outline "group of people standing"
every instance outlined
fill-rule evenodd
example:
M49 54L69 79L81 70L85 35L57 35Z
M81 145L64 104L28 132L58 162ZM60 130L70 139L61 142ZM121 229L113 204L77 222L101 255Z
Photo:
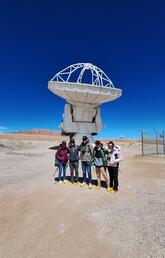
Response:
M89 189L92 189L92 166L94 164L97 178L97 184L96 189L100 189L101 185L101 174L105 180L107 188L106 187L107 191L115 192L118 191L118 177L119 163L122 159L122 155L119 147L115 145L112 141L108 142L108 146L106 149L103 145L99 140L95 140L95 146L92 145L88 139L87 136L83 136L82 142L79 146L75 144L75 140L72 138L67 147L66 141L62 141L55 155L55 159L58 163L59 179L59 184L62 184L62 179L65 184L69 183L68 182L66 176L66 169L68 164L69 164L71 180L70 183L73 184L79 184L82 188L86 183ZM79 159L81 163L83 175L82 182L79 182ZM109 175L108 177L107 169L108 169ZM63 171L63 177L61 176Z

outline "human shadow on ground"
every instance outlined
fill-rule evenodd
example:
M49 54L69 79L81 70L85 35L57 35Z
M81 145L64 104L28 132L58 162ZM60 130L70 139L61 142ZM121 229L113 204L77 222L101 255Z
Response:
M106 188L107 186L106 187L106 182L103 180L101 180L101 186L102 188ZM97 181L98 180L94 179L93 178L92 183L93 186L97 186ZM58 184L59 180L58 176L54 176L54 180L56 184L57 182ZM66 181L67 179L70 183L71 181L71 176L66 176ZM79 177L79 182L82 183L83 181L83 177ZM63 182L63 178L62 176L62 180ZM88 179L87 182L88 184Z

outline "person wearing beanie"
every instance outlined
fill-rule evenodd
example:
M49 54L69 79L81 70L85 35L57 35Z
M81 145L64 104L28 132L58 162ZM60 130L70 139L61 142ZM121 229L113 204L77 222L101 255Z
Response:
M76 185L78 183L79 179L79 170L78 172L79 164L79 150L80 150L79 146L75 145L75 140L72 138L69 143L68 146L68 153L69 163L71 179L71 184L75 183L74 184ZM74 171L75 173L75 179L74 176Z
M63 181L66 185L67 182L66 177L66 170L68 159L68 149L66 145L66 141L62 141L62 142L59 147L58 152L57 150L55 157L57 161L58 159L59 165L58 163L59 177L59 184L63 183L62 182L62 171L63 173Z
M95 167L97 179L97 183L96 189L100 189L101 185L101 175L102 175L106 182L107 186L107 191L110 191L109 183L109 179L106 170L106 157L105 148L104 150L103 146L99 140L98 140L96 141L95 142L95 146L93 152L93 160Z
M91 167L92 159L93 147L90 143L88 138L86 137L88 136L83 136L82 141L82 143L80 145L80 156L82 168L83 174L83 181L80 185L81 187L85 185L86 182L87 184L86 172L88 175L88 188L91 189L92 187L92 182Z

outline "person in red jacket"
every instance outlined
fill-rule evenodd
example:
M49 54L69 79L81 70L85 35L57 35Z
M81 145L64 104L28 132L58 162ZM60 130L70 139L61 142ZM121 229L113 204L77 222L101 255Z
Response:
M66 177L66 170L68 159L68 149L66 145L66 141L62 141L58 150L56 153L55 157L59 162L58 169L59 167L59 184L63 183L62 182L62 170L63 172L63 181L66 185L67 182Z

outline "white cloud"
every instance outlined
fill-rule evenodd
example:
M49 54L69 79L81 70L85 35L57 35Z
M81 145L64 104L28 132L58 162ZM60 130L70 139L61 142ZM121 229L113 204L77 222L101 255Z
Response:
M126 137L124 135L120 135L120 139L125 139Z
M0 126L0 134L4 134L6 130L10 129L9 128L5 126Z
M8 130L9 128L4 126L0 126L0 130L3 131L4 130Z

